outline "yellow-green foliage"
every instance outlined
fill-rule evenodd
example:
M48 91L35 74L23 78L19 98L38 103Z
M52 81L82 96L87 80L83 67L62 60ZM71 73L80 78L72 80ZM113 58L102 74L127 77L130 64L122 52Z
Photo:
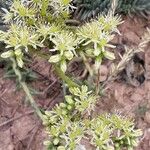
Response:
M59 65L63 72L65 72L67 68L67 63L72 60L76 56L80 56L82 52L82 57L92 58L95 62L96 68L98 68L103 58L114 59L114 54L106 50L106 47L114 47L107 43L112 40L114 32L118 32L117 27L121 20L118 16L114 17L111 15L104 16L100 16L96 19L79 27L71 27L66 25L65 23L70 16L70 11L75 8L71 4L71 0L28 0L21 1L19 0L15 0L12 4L9 11L3 8L5 14L3 15L4 22L9 24L10 26L6 32L2 31L0 33L0 41L3 41L6 45L7 52L1 55L4 57L8 57L15 56L18 62L18 66L23 67L23 63L22 58L23 54L27 52L32 48L36 49L49 48L50 52L49 58L50 56L49 62ZM11 52L16 50L22 53L18 56L15 52Z
M44 118L45 119L44 123L47 127L47 132L50 136L50 140L43 143L48 146L49 150L75 150L77 146L81 146L81 139L87 139L94 146L96 150L123 150L121 149L126 148L129 150L133 149L133 147L137 146L138 142L138 137L142 134L141 130L134 129L134 122L126 117L124 117L120 114L107 114L99 115L93 119L89 118L91 113L95 106L97 97L90 91L88 90L87 86L83 86L80 88L70 88L71 95L67 95L64 102L57 105L50 111L46 111Z
M87 23L77 27L71 27L66 24L66 22L70 17L70 13L74 8L71 4L72 0L14 0L9 10L10 11L3 9L5 14L3 15L4 22L8 24L8 31L0 31L0 40L6 44L6 52L2 53L1 57L6 58L12 58L14 64L14 68L19 75L21 83L21 74L17 69L15 58L20 68L24 66L23 57L29 52L32 54L40 51L43 55L43 48L49 49L49 62L54 64L55 70L64 81L70 80L66 83L72 82L70 85L77 85L67 77L62 73L67 71L67 64L75 57L80 57L85 60L92 59L95 64L95 69L98 70L104 57L112 60L115 58L113 53L106 49L110 47L114 48L114 46L109 44L113 37L114 32L120 33L118 32L117 27L121 22L120 17L109 14L105 16L100 16L95 19ZM65 101L56 106L50 111L46 111L44 116L36 105L35 108L47 129L47 131L50 136L50 140L44 144L48 145L49 150L75 150L77 146L81 146L80 143L81 139L85 138L89 138L88 141L94 146L96 150L116 150L124 148L128 148L130 150L137 144L137 139L141 134L141 130L135 130L134 125L132 121L117 114L113 115L101 115L91 120L91 115L96 103L97 97L85 86L77 87L70 87L69 91L70 95L65 95ZM32 97L24 82L22 84L32 104L34 102Z

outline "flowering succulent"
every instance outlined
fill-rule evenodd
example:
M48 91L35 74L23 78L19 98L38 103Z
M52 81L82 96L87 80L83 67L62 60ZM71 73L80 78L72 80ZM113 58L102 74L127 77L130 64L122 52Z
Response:
M67 128L66 133L65 133L60 137L64 139L65 139L65 143L66 143L65 147L67 148L68 146L68 150L72 150L75 149L78 144L80 144L80 142L84 135L84 126L81 126L83 125L79 122L71 122L71 123L67 125Z
M119 30L117 28L118 25L122 23L120 16L116 16L118 15L112 17L112 15L110 14L106 15L108 16L101 15L98 17L98 21L101 25L104 31L107 32L111 32L109 33L116 31L114 32L118 32L119 34Z
M100 16L95 20L89 23L87 23L81 27L77 30L77 35L82 39L81 41L83 46L85 46L85 52L89 55L95 58L95 65L96 69L98 69L100 65L103 58L104 57L105 57L111 60L115 59L115 57L113 53L109 51L106 50L106 46L107 47L115 48L113 47L115 46L108 44L113 38L113 32L118 32L117 27L120 23L120 18L118 17L114 17L107 15L106 17L102 16Z
M53 14L57 16L57 15L61 14L66 15L64 14L69 14L70 12L70 8L74 9L72 8L74 8L71 4L72 0L55 0L54 2L54 0L50 2L50 6L52 6L54 10L55 13Z
M54 44L54 48L50 50L58 53L56 53L56 54L50 57L49 62L54 63L60 63L61 70L65 72L67 68L67 64L66 62L67 60L71 60L76 54L75 49L77 47L78 43L78 39L76 39L76 38L72 32L69 33L65 32L61 32L60 34L56 34L55 36L51 38L51 40Z
M7 9L3 8L2 9L5 14L3 14L2 18L4 21L4 23L8 23L12 20L13 16L13 13L9 12Z
M108 14L107 16L100 16L96 19L86 23L77 27L73 26L74 27L69 26L67 22L71 12L74 8L72 5L72 0L14 0L9 10L2 9L5 13L3 16L4 22L8 24L8 29L5 31L0 31L0 41L6 44L6 50L0 56L4 58L11 58L13 65L13 69L20 80L19 80L31 103L34 107L37 113L42 120L47 129L50 139L49 141L45 142L49 150L74 150L78 147L82 147L80 143L82 139L88 139L92 145L97 150L121 149L126 147L129 149L133 148L137 143L137 139L141 134L141 130L135 130L133 122L119 115L101 115L92 119L92 113L97 101L97 96L93 92L94 87L90 87L91 91L89 91L89 87L85 85L80 86L71 80L65 73L67 69L67 64L72 61L76 57L80 57L85 62L85 66L90 68L89 60L95 63L95 67L97 72L104 57L112 60L115 58L113 53L108 50L107 47L115 48L114 46L109 44L113 37L114 32L118 32L117 27L121 21L119 17ZM25 57L27 53L32 54L40 53L43 57L44 53L43 48L49 49L49 53L44 55L49 62L53 64L55 70L60 77L67 83L69 88L68 95L65 95L64 102L56 105L52 110L48 111L43 115L36 105L29 90L24 82L21 81L21 74L16 66L23 67L23 57Z
M75 8L70 4L71 0L56 0L58 1L50 0L43 0L45 1L37 0L31 0L29 1L25 0L23 1L15 0L12 4L9 11L4 9L5 15L3 16L4 22L9 23L11 28L6 32L1 32L3 38L0 40L6 42L6 48L10 48L14 49L20 48L24 54L24 50L28 52L28 47L32 46L32 47L36 49L39 47L47 47L46 42L52 43L49 48L52 53L50 57L49 62L58 64L63 72L65 72L67 68L67 62L72 60L72 58L78 55L82 52L86 52L86 55L90 58L94 59L97 70L104 56L109 59L115 59L114 54L106 49L106 47L114 47L108 43L112 40L113 36L112 33L117 31L117 25L121 22L119 17L114 17L110 15L106 16L98 16L97 20L93 20L89 23L87 23L76 29L71 30L65 23L66 18L67 19L70 12L70 7L71 9Z
M43 43L46 39L47 37L51 37L50 38L60 31L60 29L57 25L53 24L48 24L50 23L46 24L41 24L37 26L36 27L38 35L42 37L44 39L40 42Z
M94 108L97 98L96 96L92 94L92 91L88 91L88 87L86 86L81 86L81 89L77 88L79 87L70 88L71 95L72 93L74 96L73 100L75 104L75 109L82 113L87 112L88 112L89 115L91 111L95 109ZM67 96L68 100L70 98L71 100L71 97L68 98Z
M134 129L134 124L132 120L117 113L115 114L103 114L99 115L95 118L85 118L83 113L80 112L84 111L89 110L89 114L92 109L88 109L94 106L96 99L93 95L91 91L88 90L87 86L83 86L80 88L75 87L70 89L71 95L66 96L64 102L59 104L54 107L52 111L46 111L44 116L45 120L44 123L47 127L47 131L50 137L49 141L43 142L51 149L74 150L81 144L81 140L89 138L88 139L95 148L97 150L117 150L125 148L131 149L137 145L138 141L138 137L142 135L142 131L138 129ZM85 99L89 99L94 103L87 105L83 102L87 100ZM76 96L80 98L76 101ZM95 102L89 97L93 97L94 101ZM86 145L81 145L84 147Z
M36 13L36 9L35 9L31 7L29 8L30 7L26 7L26 5L20 1L16 0L15 0L10 8L10 11L13 13L15 21L16 20L21 18L24 19L27 17L28 18L33 18L34 17Z
M125 147L125 148L129 149L133 149L133 147L137 146L138 140L137 136L138 137L142 135L142 134L141 130L137 129L138 130L134 129L134 123L132 120L117 113L112 115L108 114L101 115L96 118L94 118L91 122L92 133L93 137L91 142L96 146L98 150L102 147L107 150L108 149L114 149L120 150Z
M43 46L38 40L38 36L34 31L29 29L26 27L21 27L14 24L12 24L10 28L7 32L3 32L1 41L5 41L3 42L7 45L6 47L7 49L11 49L11 50L4 52L1 56L1 57L6 58L13 56L16 56L18 64L19 67L23 67L23 63L22 58L23 54L22 50L24 49L27 53L28 51L28 47L31 46L34 48L38 48L36 47L38 46L42 47Z

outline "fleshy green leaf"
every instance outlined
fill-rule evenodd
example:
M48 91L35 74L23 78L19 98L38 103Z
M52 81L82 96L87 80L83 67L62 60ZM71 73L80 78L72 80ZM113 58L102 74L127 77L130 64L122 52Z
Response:
M21 49L16 49L14 53L15 53L16 56L21 56L22 54L22 53Z
M60 146L56 149L59 150L66 150L64 146Z
M60 66L61 70L64 72L66 72L67 68L67 66L66 61L61 61Z
M94 63L95 69L97 71L99 69L102 62L102 61L101 57L97 57L95 61L95 65Z
M110 60L114 60L115 58L115 57L114 53L107 51L105 51L104 54L105 57Z
M14 54L13 50L9 50L9 51L2 53L1 56L3 58L8 58L13 56Z
M54 55L50 57L49 62L52 63L58 63L60 60L60 55L58 54L56 55Z
M22 58L23 57L16 57L17 63L20 68L22 68L24 64Z
M71 60L73 57L74 56L72 52L71 51L68 51L64 52L64 57L65 55L66 59Z

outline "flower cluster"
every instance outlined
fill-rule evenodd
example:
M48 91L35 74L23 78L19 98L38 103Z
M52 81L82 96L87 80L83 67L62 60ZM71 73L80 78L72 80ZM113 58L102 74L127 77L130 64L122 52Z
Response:
M60 34L56 34L55 36L51 38L51 40L54 44L54 48L50 50L53 51L57 52L56 54L50 57L49 62L54 63L58 63L59 61L61 69L65 72L67 68L67 65L66 60L71 60L76 54L75 50L77 46L79 41L78 40L72 32L61 32Z
M56 1L52 1L50 4L52 8L53 7L55 13L53 14L56 16L60 15L61 14L64 16L70 13L70 8L74 9L72 8L74 8L71 4L72 0L54 0Z
M117 27L121 21L118 16L114 17L109 15L105 16L99 16L97 19L76 28L71 28L64 22L68 19L70 12L74 8L71 4L71 0L43 0L45 1L37 0L22 0L24 1L15 0L12 4L9 10L3 9L5 14L4 13L3 18L4 22L10 24L9 30L0 33L1 41L7 44L6 49L14 51L19 48L22 53L28 52L29 47L36 49L41 49L41 47L46 47L50 49L50 57L49 62L56 64L60 67L63 72L65 72L67 68L67 63L73 59L74 57L84 53L87 59L92 58L95 62L96 69L98 69L103 58L105 57L111 60L115 58L113 53L107 50L106 51L106 47L114 47L108 43L113 39L113 32L118 32ZM21 67L22 65L17 64Z
M116 48L114 46L109 44L109 43L113 38L115 36L111 33L115 32L119 32L117 29L117 24L118 26L121 22L121 21L120 17L113 17L109 15L106 16L100 16L95 20L89 23L87 23L78 29L77 34L82 40L82 45L85 46L85 51L87 54L88 55L95 58L95 65L96 69L98 69L101 63L103 58L105 57L111 60L115 59L115 57L113 53L109 51L106 50L106 47Z
M114 115L106 114L103 115L101 115L91 121L91 132L93 137L90 142L96 146L98 150L102 149L101 148L105 150L113 150L111 149L120 150L126 148L129 150L130 150L137 146L138 142L138 137L142 135L142 131L138 129L134 129L134 122L130 119L119 114L112 114Z
M0 56L4 58L8 58L14 56L15 56L18 63L18 66L22 68L23 66L22 56L24 55L23 50L25 50L25 52L28 52L28 47L30 46L34 48L37 48L37 46L41 47L43 46L42 43L40 43L38 39L38 35L32 30L26 27L21 27L14 24L12 24L10 28L7 32L2 32L2 35L0 41L4 41L6 45L6 49L10 49L9 50L5 52Z
M65 101L56 106L50 111L46 111L44 117L45 120L43 125L47 126L47 132L50 136L50 140L43 143L48 146L49 149L64 150L74 150L81 145L81 140L86 139L94 146L96 150L113 150L115 149L120 150L124 148L133 149L133 147L137 146L138 141L138 137L142 135L141 130L134 129L134 124L132 120L125 117L117 113L112 115L106 114L99 115L95 118L90 118L86 116L84 112L88 112L89 117L91 112L96 103L96 97L92 93L92 92L88 90L87 86L83 86L80 88L74 87L69 90L71 94L65 97ZM86 145L82 145L84 147Z
M77 45L76 39L72 39L74 35L71 34L73 33L65 33L64 31L60 33L61 29L61 28L60 24L61 24L65 21L65 17L63 17L63 20L57 18L60 18L62 11L69 15L69 8L71 7L70 0L56 0L58 1L50 0L43 0L45 1L37 0L28 0L30 1L25 0L21 1L19 0L15 0L11 5L9 9L9 11L3 8L4 13L3 16L4 23L6 23L9 25L9 29L6 31L1 31L0 34L0 41L4 42L6 45L6 51L8 48L8 51L3 54L2 53L2 57L8 58L9 57L14 57L16 53L15 51L19 49L20 53L23 53L18 57L17 57L22 63L18 63L18 67L23 67L23 61L21 55L22 57L24 53L28 52L29 47L31 48L38 49L42 47L47 47L46 42L44 41L53 42L53 47L50 47L50 49L55 49L59 51L60 53L60 57L62 57L60 60L60 64L63 71L67 70L65 69L66 63L65 64L66 59L69 60L73 57L73 55L71 51L73 50L75 45ZM61 44L63 48L63 45L65 43L68 49L65 49L65 52L63 52L64 49L61 50ZM63 37L61 36L64 36L64 41L61 41ZM58 9L61 5L62 9ZM58 14L56 18L55 13ZM68 41L67 45L65 42ZM61 23L59 23L59 19L60 21ZM59 42L57 45L57 41ZM57 38L60 37L59 39Z

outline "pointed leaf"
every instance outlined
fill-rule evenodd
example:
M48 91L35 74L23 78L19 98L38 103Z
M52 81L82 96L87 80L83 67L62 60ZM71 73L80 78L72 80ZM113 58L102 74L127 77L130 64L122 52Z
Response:
M51 56L49 60L50 63L56 63L60 61L60 55L58 53L57 55Z
M13 56L14 54L13 50L9 50L9 51L2 53L1 56L3 58L8 58Z
M67 68L67 66L66 61L62 61L60 65L61 70L64 72L66 72Z
M105 51L104 54L105 57L110 60L114 60L115 58L115 57L114 53L107 51Z
M22 57L16 57L17 63L20 68L22 68L24 63L23 62Z

